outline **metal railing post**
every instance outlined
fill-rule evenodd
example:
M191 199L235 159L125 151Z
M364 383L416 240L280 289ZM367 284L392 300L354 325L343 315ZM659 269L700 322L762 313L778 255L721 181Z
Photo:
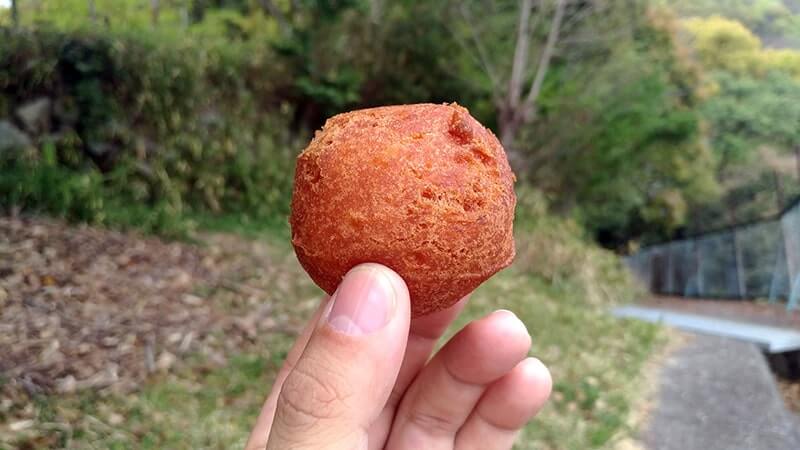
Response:
M735 228L731 229L734 251L734 256L736 269L737 283L738 295L740 299L746 298L747 294L746 279L745 279L743 259L742 251L737 232Z

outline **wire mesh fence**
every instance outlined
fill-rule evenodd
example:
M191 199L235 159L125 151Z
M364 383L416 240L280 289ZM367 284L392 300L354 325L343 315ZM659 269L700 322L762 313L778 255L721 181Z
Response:
M627 263L634 273L653 293L689 297L727 299L767 299L771 302L785 302L787 309L800 309L800 200L775 219L733 227L720 231L646 247L627 258Z

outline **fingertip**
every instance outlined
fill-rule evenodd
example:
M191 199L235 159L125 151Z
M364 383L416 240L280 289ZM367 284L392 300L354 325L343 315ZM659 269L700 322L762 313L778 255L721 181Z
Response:
M513 312L505 309L499 309L490 314L487 318L491 320L495 320L500 322L496 325L504 334L518 339L521 338L527 340L525 345L526 351L530 348L532 341L531 337L524 322Z
M513 441L514 434L539 413L544 406L549 396L552 383L549 372L542 362L535 358L529 357L521 361L502 378L489 387L476 408L476 412L459 433L458 442L493 441L499 442L505 439Z
M524 380L526 385L533 387L536 393L535 397L542 403L548 399L552 390L552 377L549 370L542 361L534 357L528 357L519 363L517 367Z
M349 274L355 271L364 270L372 271L381 275L392 286L396 299L408 303L409 295L408 287L400 275L392 269L387 266L377 263L363 263L355 266L347 273Z
M496 320L500 320L506 323L508 329L512 329L528 334L527 328L520 318L516 314L509 310L505 309L498 309L488 316Z

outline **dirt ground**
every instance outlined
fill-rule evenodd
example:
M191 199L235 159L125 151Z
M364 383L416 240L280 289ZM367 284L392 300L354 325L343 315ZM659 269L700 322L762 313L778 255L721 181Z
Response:
M137 235L86 227L72 227L52 219L0 217L0 356L0 417L13 418L15 409L29 396L41 393L70 393L86 389L109 389L125 392L137 389L150 374L170 371L191 355L200 354L213 364L225 365L226 349L242 349L259 333L280 330L294 333L300 326L282 311L281 298L305 298L292 308L313 308L319 298L318 291L284 292L295 287L286 280L296 276L297 264L284 264L280 258L294 258L288 247L283 254L256 242L226 235L203 235L203 245L169 242Z
M800 415L800 380L791 381L778 379L778 388L781 394L790 410L799 415Z

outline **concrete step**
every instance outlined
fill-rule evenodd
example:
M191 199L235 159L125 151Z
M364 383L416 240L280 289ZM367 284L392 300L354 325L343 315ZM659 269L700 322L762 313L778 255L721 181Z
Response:
M612 314L618 317L633 318L650 322L661 323L683 330L704 334L735 339L752 343L769 353L779 353L800 350L800 331L792 329L767 326L723 319L707 316L674 312L662 309L629 305L612 309Z

